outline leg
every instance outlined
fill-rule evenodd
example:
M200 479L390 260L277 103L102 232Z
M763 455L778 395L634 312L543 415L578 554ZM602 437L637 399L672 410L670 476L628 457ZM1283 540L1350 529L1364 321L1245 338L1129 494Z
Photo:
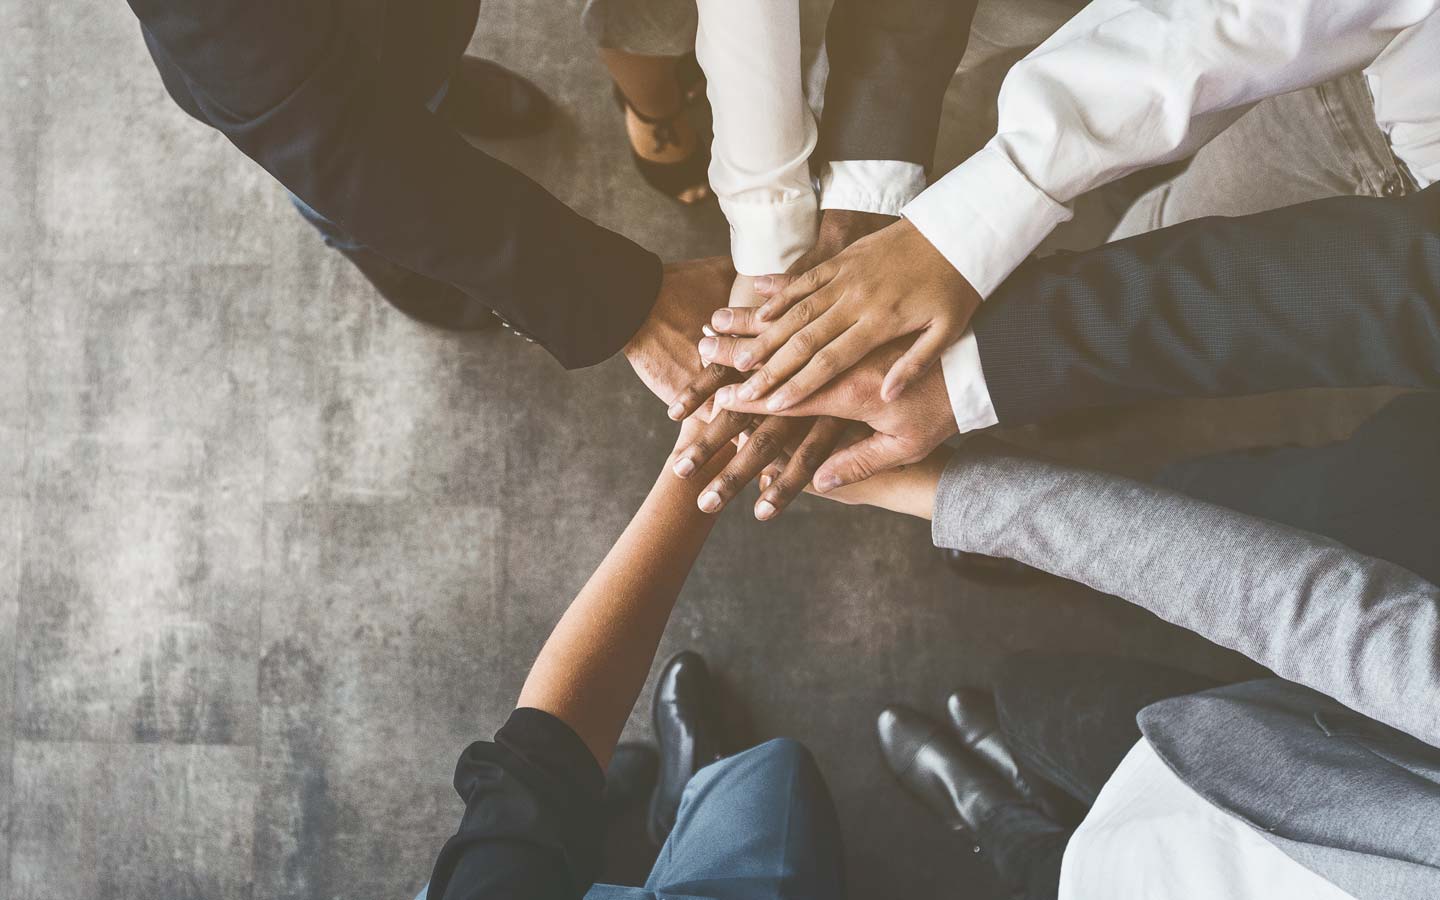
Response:
M831 797L809 751L793 740L773 740L702 769L687 786L677 821L662 850L645 888L663 894L696 895L719 900L747 900L763 898L782 900L835 900L844 896L840 829Z
M628 137L638 169L654 187L689 205L706 199L710 194L705 171L708 165L708 147L686 111L691 99L701 94L699 72L692 55L698 19L694 0L588 0L581 19L599 48L599 54L624 102Z
M1217 686L1213 680L1155 664L1100 655L1022 654L1004 661L995 676L995 698L1004 739L1027 772L1034 773L1067 793L1089 808L1100 789L1141 735L1134 717L1145 706L1166 698L1205 690Z
M1141 194L1109 236L1113 240L1208 215L1245 215L1325 197L1345 195L1397 195L1412 185L1409 177L1391 155L1386 138L1375 122L1373 105L1361 73L1352 73L1321 85L1264 100L1198 152L1181 173Z
M1058 893L1063 855L1073 830L1058 824L1033 807L1025 804L1012 804L999 807L978 825L977 834L980 845L999 876L1026 900L1054 900Z

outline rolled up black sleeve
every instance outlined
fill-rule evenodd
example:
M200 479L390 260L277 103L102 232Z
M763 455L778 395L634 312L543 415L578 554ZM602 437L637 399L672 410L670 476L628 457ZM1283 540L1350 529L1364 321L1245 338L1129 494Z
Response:
M600 867L604 835L600 805L605 778L597 762L576 734L559 719L536 709L518 708L491 742L476 742L466 749L457 766L454 783L467 808L458 831L444 846L435 865L429 888L429 900L571 900L582 897L592 886Z
M130 0L163 71L172 94L182 85L192 103L184 103L319 213L386 258L409 269L460 288L533 337L567 368L591 365L612 356L639 329L655 299L660 281L660 260L635 243L578 215L522 174L474 148L398 86L381 77L375 59L340 19L340 5L326 0L191 0Z

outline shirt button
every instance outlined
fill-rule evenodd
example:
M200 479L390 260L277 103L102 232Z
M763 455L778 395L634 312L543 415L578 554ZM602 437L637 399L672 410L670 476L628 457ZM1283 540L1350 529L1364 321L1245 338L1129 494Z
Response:
M1404 195L1404 188L1400 176L1393 172L1384 182L1382 186L1382 195L1388 198L1395 198Z

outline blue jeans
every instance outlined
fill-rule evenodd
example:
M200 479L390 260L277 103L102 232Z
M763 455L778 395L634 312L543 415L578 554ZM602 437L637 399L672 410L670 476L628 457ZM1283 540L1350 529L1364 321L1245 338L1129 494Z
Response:
M340 226L325 217L296 195L287 191L292 203L303 218L316 228L325 244L334 249L344 251L356 251L364 249L364 245L344 231ZM451 79L447 78L427 103L427 107L433 114L440 107L449 91Z
M832 798L810 752L794 740L776 739L704 768L686 786L676 822L643 888L596 884L585 896L587 900L836 900L844 897L843 850L839 826ZM422 889L415 900L427 900L427 889Z

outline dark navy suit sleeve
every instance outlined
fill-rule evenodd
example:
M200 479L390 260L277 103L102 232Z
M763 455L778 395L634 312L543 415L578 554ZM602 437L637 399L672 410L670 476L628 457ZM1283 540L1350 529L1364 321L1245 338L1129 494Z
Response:
M469 145L413 97L379 77L375 59L340 19L340 4L327 0L130 0L173 93L182 81L192 110L206 120L302 200L376 252L408 269L457 286L533 337L568 368L597 364L620 349L645 319L659 289L660 263L653 253L575 213L527 177Z
M1236 396L1296 388L1382 386L1440 388L1440 185L1403 198L1334 197L1245 217L1199 219L1117 242L1087 252L1049 257L1024 264L983 306L973 322L986 381L1000 424L1023 424L1078 410L1172 397Z
M430 900L574 900L589 891L600 869L603 840L601 801L604 779L599 765L577 735L561 720L536 709L518 708L491 742L477 742L468 747L457 764L454 785L467 807L460 826L441 851L433 871L428 896Z

